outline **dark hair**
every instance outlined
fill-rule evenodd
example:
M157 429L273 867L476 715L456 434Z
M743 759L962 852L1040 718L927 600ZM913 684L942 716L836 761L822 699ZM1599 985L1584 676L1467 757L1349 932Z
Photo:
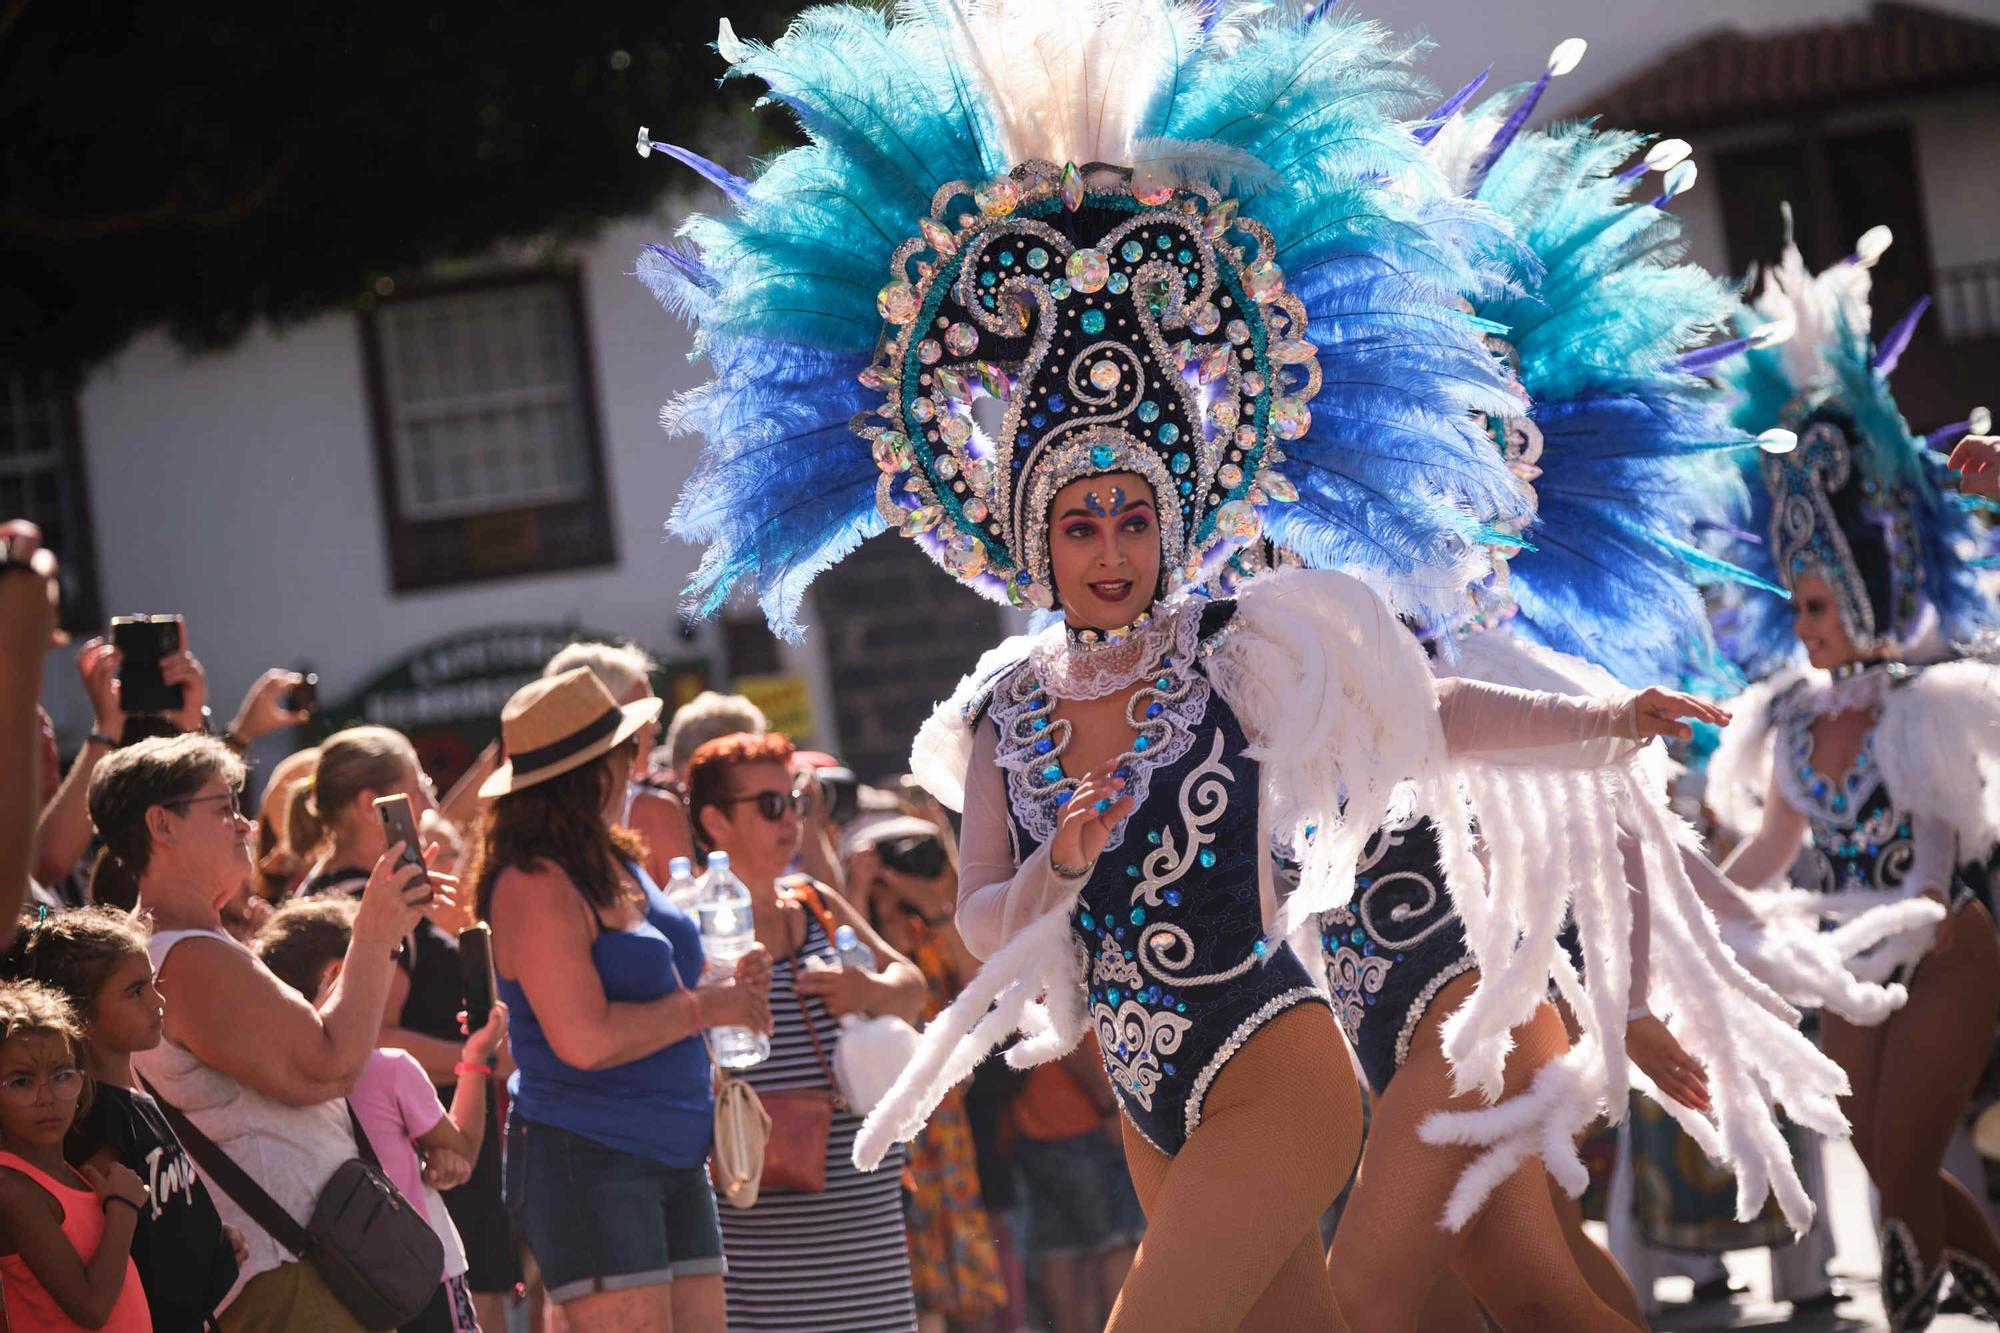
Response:
M276 977L311 1001L318 991L319 979L327 964L342 960L347 952L359 906L358 900L338 895L293 900L277 911L258 932L254 946L256 954Z
M0 1043L21 1036L46 1032L62 1037L76 1066L84 1075L82 1091L77 1104L78 1118L89 1108L94 1086L88 1072L83 1027L72 1004L61 991L43 983L30 980L14 980L0 984Z
M31 911L23 916L4 965L8 978L41 982L63 993L87 1025L98 996L113 970L126 958L147 953L148 926L144 920L123 911L95 906L50 913Z
M593 905L601 909L615 906L624 894L619 861L642 862L647 852L643 839L629 829L607 827L603 813L613 793L629 779L637 742L629 739L598 759L495 799L481 818L465 880L475 885L476 911L482 920L489 915L494 884L503 869L529 870L546 860L562 870Z
M115 857L134 884L145 873L153 846L145 815L150 808L188 800L211 780L219 776L234 788L241 789L246 772L243 762L221 740L191 732L170 738L151 739L118 749L100 763L90 780L87 801L90 817L106 850Z
M737 733L716 738L700 746L689 760L687 774L688 816L696 846L704 855L713 850L702 826L701 813L704 809L719 806L732 795L728 774L737 767L758 763L774 763L788 767L796 750L793 742L781 732Z

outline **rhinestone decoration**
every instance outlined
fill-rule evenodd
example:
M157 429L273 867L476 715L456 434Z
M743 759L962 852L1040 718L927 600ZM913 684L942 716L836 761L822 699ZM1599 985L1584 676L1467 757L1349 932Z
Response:
M1069 479L1127 470L1144 478L1155 491L1164 560L1171 584L1201 568L1213 547L1245 541L1263 530L1258 506L1281 495L1262 480L1283 457L1282 444L1309 432L1320 373L1301 301L1287 289L1269 231L1208 186L1133 179L1120 168L1029 162L994 180L950 182L936 192L930 214L897 250L876 304L885 324L877 356L858 379L881 403L855 418L881 473L877 509L948 569L996 599L1017 605L1050 605L1045 502Z

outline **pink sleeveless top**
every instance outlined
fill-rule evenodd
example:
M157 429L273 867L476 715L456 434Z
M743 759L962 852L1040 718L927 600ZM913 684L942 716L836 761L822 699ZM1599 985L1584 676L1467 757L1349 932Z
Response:
M74 1188L55 1179L11 1152L0 1151L0 1165L25 1175L56 1199L62 1213L61 1231L86 1266L102 1240L106 1224L101 1202L92 1190ZM0 1255L0 1286L4 1286L8 1328L15 1333L80 1330L84 1327L68 1317L54 1298L41 1285L18 1254ZM109 1318L101 1327L103 1333L151 1333L152 1321L136 1267L128 1256L123 1284Z

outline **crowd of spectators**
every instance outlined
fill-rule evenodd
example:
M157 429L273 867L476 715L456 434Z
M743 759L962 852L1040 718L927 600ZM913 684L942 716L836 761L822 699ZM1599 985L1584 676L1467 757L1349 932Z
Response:
M953 928L957 853L951 817L904 778L862 786L829 755L795 749L745 697L707 691L670 711L654 691L655 663L633 646L582 642L562 650L502 710L498 739L441 797L407 736L382 726L317 729L293 671L265 672L221 727L187 634L159 667L182 701L171 713L125 713L117 648L96 638L73 650L92 728L63 755L39 701L44 663L61 662L54 561L29 523L0 524L0 846L0 1289L9 1329L332 1330L372 1327L316 1238L329 1191L361 1164L436 1246L399 1262L436 1266L398 1326L426 1330L1060 1330L1100 1329L1144 1224L1122 1166L1112 1099L1092 1049L1023 1076L991 1060L911 1144L872 1174L851 1165L859 1118L835 1072L841 1041L859 1020L892 1017L919 1026L951 1000L979 966ZM719 1195L708 1168L718 1080L706 1033L743 1026L768 1036L769 1057L736 1072L773 1114L768 1160L808 1158L805 1185L774 1174L746 1197ZM720 852L749 892L757 946L727 966L708 959L692 903L666 891L684 857L696 875ZM377 804L407 800L421 847L389 834ZM266 737L295 743L259 773L244 756Z

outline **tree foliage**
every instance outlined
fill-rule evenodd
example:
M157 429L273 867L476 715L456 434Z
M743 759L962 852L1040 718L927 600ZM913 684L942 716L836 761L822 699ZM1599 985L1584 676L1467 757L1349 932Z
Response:
M743 84L716 85L724 66L710 47L724 12L744 35L776 35L796 6L743 0L279 0L136 4L121 0L0 0L0 361L72 371L110 355L136 331L162 324L189 347L227 346L261 317L281 323L356 304L443 259L473 257L511 238L579 239L607 219L644 211L686 174L633 155L636 126L687 142L748 136L721 121L746 117L751 94Z

